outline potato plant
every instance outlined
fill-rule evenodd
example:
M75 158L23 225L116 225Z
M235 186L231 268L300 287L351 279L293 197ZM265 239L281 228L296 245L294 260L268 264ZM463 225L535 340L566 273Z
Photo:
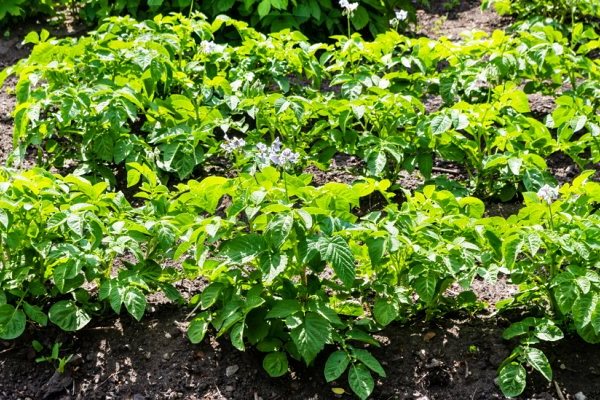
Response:
M314 42L303 33L286 29L268 35L224 14L211 20L199 13L160 15L142 21L129 17L109 17L94 31L79 38L55 39L46 31L28 33L24 41L33 45L31 56L0 72L0 85L15 77L14 148L5 168L0 169L0 340L14 340L29 326L53 324L66 331L81 330L102 312L126 313L139 321L145 314L149 294L160 290L171 301L189 309L188 340L197 345L209 335L228 337L236 350L258 349L267 375L283 377L298 361L312 367L322 357L326 382L344 380L358 398L367 399L387 373L373 354L376 334L388 326L438 318L453 310L477 311L486 306L473 289L473 281L505 278L520 289L514 296L495 305L501 312L519 307L528 311L504 331L503 338L515 342L514 351L498 367L498 384L508 398L524 393L528 367L552 382L552 366L539 343L561 340L573 332L589 343L600 344L599 212L600 188L590 168L600 161L598 32L572 9L571 19L519 21L506 31L472 32L461 41L405 36L398 32L404 2L306 3L265 0L258 2L202 2L202 9L248 17L252 25L277 28L313 23L333 30L342 13L351 30L324 42ZM343 153L361 159L351 183L320 181L308 168L327 170L332 160ZM561 187L547 166L555 154L562 154L584 172ZM485 201L523 201L518 213L505 218L486 214ZM182 279L207 281L203 290L185 301L175 286ZM97 14L139 7L140 2L89 2ZM465 170L461 181L435 176L446 162ZM402 189L398 176L410 172L422 182L413 190ZM530 99L536 96L550 96L552 109L541 114ZM352 30L369 26L378 36L368 41ZM393 29L381 28L380 16L395 12ZM165 2L165 7L193 7L190 2ZM382 14L364 17L367 8ZM24 160L37 165L23 171ZM535 2L515 2L514 7Z

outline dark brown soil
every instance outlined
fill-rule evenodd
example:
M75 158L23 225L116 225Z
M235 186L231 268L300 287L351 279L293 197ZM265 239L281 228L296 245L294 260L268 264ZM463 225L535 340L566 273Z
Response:
M322 374L324 359L318 359L314 368L307 368L299 363L291 363L292 375L276 379L269 378L261 368L262 355L254 350L239 352L225 340L211 337L199 345L191 345L185 336L186 311L167 304L159 305L140 322L124 317L101 320L72 335L52 331L45 327L43 331L31 330L16 342L0 344L0 398L5 399L215 399L351 399L351 395L335 396L331 389L337 387L349 390L345 379L329 384L324 381ZM494 382L497 368L515 344L501 339L501 332L510 322L502 317L456 315L432 322L417 321L407 326L393 325L376 336L383 346L371 350L387 370L388 378L378 380L372 399L473 399L486 400L503 398ZM595 348L574 337L543 348L554 367L555 379L565 399L572 399L580 391L590 400L600 398L600 362ZM49 347L56 341L63 343L60 356L75 356L63 375L55 374L54 366L49 363L35 363L36 354L29 345L34 338ZM526 394L523 399L558 399L556 387L531 372Z
M478 30L490 33L497 29L505 28L511 22L510 18L502 17L492 10L486 10L482 11L480 7L481 2L477 0L459 0L457 5L451 7L453 0L431 0L429 8L417 10L417 20L418 20L416 33L422 35L434 38L446 37L451 40L457 40L461 39L461 34L475 30Z
M308 368L299 363L291 363L291 374L279 379L269 378L262 368L262 354L252 349L240 353L224 339L211 336L200 345L192 345L185 336L189 310L169 304L161 294L150 296L151 308L140 323L127 316L106 315L77 333L69 334L50 328L38 329L30 326L25 335L13 342L0 342L0 399L201 399L205 400L242 399L352 399L350 395L335 395L331 389L338 386L350 392L344 378L328 385L322 375L324 358L317 359L314 367ZM486 400L503 398L495 382L496 370L504 358L509 355L514 344L501 339L502 330L511 323L506 318L482 313L475 315L454 314L432 322L417 320L403 326L395 323L377 336L383 346L372 351L385 367L388 377L378 380L372 399L455 400ZM529 374L527 391L522 399L572 399L581 391L589 400L600 399L600 360L597 347L583 343L577 336L543 347L554 369L555 383L551 385L535 373ZM456 9L446 13L442 1L432 1L432 11L419 10L418 32L433 37L446 36L454 40L465 30L480 29L490 32L507 24L507 20L490 11L481 12L475 1L462 1ZM356 171L363 167L361 161L353 157L339 155L334 158L331 171L325 172L312 168L306 171L315 174L314 183L318 185L333 181L349 183L356 179ZM15 105L13 97L0 91L0 163L4 162L12 147L12 123L10 114ZM517 288L501 279L493 284L475 280L474 289L491 310L498 300L512 296ZM14 37L0 40L0 66L9 65L28 54L28 48L19 45L26 28L18 28ZM74 356L63 374L57 374L53 362L36 363L35 358L49 353L54 342L62 342L61 356ZM557 154L547 161L560 182L572 180L576 166L566 157ZM446 175L453 179L466 180L466 173L452 164L435 162L434 176ZM518 211L520 203L487 203L488 215L509 215ZM425 182L418 172L401 174L396 183L411 191ZM186 298L200 291L204 283L184 281L178 287ZM549 100L541 97L536 112L543 114L551 111ZM38 340L47 347L41 354L35 354L31 346L32 340ZM432 98L427 107L430 112L441 105Z

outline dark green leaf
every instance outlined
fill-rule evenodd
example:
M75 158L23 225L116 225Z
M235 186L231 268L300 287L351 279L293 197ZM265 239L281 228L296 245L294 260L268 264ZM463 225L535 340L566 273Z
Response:
M520 395L524 391L526 384L526 371L521 365L515 362L511 362L502 367L499 372L498 382L503 394L507 397L515 397Z
M348 375L348 382L350 387L355 394L362 400L368 399L374 388L374 382L370 372L364 365L360 364L355 364L350 367Z
M21 310L15 309L15 307L9 304L2 304L0 307L0 339L7 340L11 340L21 336L25 329L26 323L26 318L25 313Z
M350 362L350 358L345 351L338 350L330 354L326 362L324 369L324 373L326 381L329 382L333 381L337 379L344 373L348 366Z
M54 304L50 309L48 314L50 321L65 331L75 331L81 329L90 322L91 318L83 309L78 308L76 304L72 301L63 300Z
M263 360L263 367L268 374L272 377L278 377L282 376L286 374L288 370L288 360L286 354L283 352L272 352L267 354Z

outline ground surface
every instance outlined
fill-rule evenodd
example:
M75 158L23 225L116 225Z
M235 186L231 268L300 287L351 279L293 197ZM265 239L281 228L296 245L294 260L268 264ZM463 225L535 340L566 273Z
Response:
M317 359L315 368L308 369L300 364L292 364L292 375L276 379L269 378L261 368L262 356L254 350L239 353L223 338L212 338L199 345L191 345L185 336L187 310L168 305L161 296L155 296L152 308L140 324L127 316L102 318L73 335L46 328L42 331L30 330L15 342L0 342L0 399L211 399L316 399L353 398L348 395L334 395L331 387L349 388L343 380L328 385L322 375L323 359ZM501 339L502 330L511 323L505 316L494 316L488 311L474 315L456 314L431 322L415 321L405 326L393 325L380 334L381 348L372 351L383 364L389 377L377 382L373 399L466 400L503 399L494 381L497 368L515 344ZM600 399L600 359L597 347L585 344L577 336L544 348L554 369L556 384L549 384L536 374L530 374L524 399L574 399L579 392L589 400ZM478 29L490 31L509 22L490 11L481 12L475 2L465 1L447 15L442 6L433 1L433 11L419 11L418 34L455 39L465 30ZM0 162L4 162L12 148L12 127L11 112L15 102L10 95L0 93ZM74 356L64 375L55 373L55 365L47 362L37 364L31 341L38 340L47 348L41 354L47 355L53 343L62 342L61 355ZM317 184L333 181L352 181L351 169L361 164L359 160L345 156L337 156L331 171L324 173L312 168ZM0 42L0 67L8 65L27 55L28 49L19 44L24 28ZM503 298L510 297L517 288L502 281L495 284L475 283L479 296L491 305ZM570 180L579 170L567 159L558 155L548 160L552 171L561 183ZM505 216L518 211L519 201L510 204L489 203L488 214ZM414 174L403 174L398 181L404 188L413 189L422 184L422 179ZM530 98L532 109L544 113L550 112L547 98ZM182 282L179 288L188 297L201 290L202 283ZM436 164L437 171L459 179L463 173L450 165ZM436 108L434 98L428 106Z

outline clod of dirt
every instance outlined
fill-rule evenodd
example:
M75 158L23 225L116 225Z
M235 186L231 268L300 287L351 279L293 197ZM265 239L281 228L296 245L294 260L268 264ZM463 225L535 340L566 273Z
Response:
M73 380L69 372L62 374L56 371L51 377L39 390L37 397L42 399L46 399L50 397L55 394L62 392L72 384Z
M228 366L226 369L226 376L229 377L233 376L239 369L239 366L237 365L231 365L233 366Z

